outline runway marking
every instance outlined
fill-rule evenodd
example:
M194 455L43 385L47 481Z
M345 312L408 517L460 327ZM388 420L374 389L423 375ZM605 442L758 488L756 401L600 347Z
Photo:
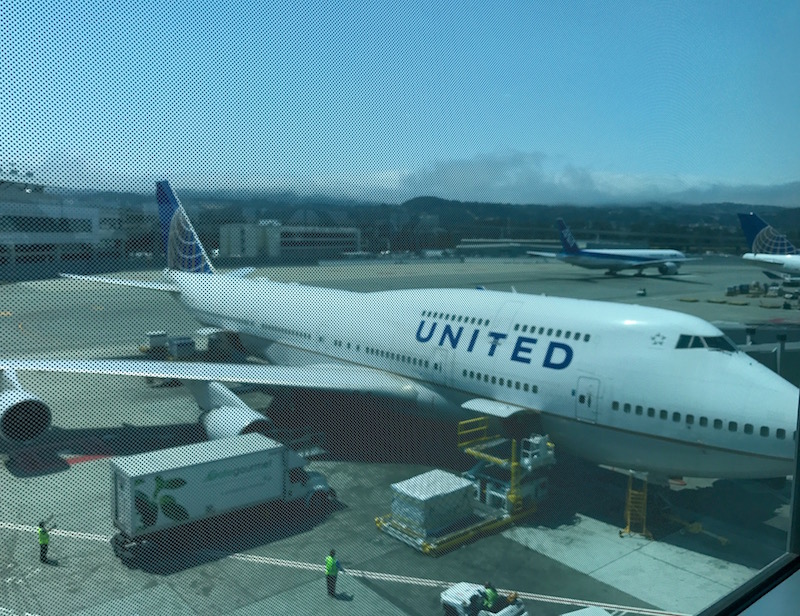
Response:
M48 531L48 535L74 538L99 542L110 542L111 536L70 531L56 528ZM37 533L37 527L26 525L4 522L0 522L0 529L12 530L24 532Z
M580 607L589 607L594 606L610 610L617 614L640 614L644 616L690 616L689 614L646 608L625 606L607 603L590 601L518 591L510 589L498 589L505 594L515 592L523 599L540 602L559 604ZM412 577L387 573L360 570L347 568L344 572L345 575L369 580L408 584L418 586L448 588L456 582ZM311 571L324 572L324 566L320 564L300 562L254 555L237 553L227 557L232 559Z
M505 594L516 592L520 598L532 601L580 607L597 607L612 611L616 614L638 614L644 616L690 616L689 614L648 608L634 607L519 591L511 589L498 589ZM388 573L347 568L343 573L352 577L368 580L437 588L448 588L457 582L413 577ZM324 573L324 565L320 564L289 560L243 553L235 553L227 556L228 559L287 568ZM83 533L55 528L50 531L50 535L102 542L109 542L112 537L105 535ZM36 533L37 527L5 522L0 522L0 529L32 533ZM0 615L6 612L0 607Z

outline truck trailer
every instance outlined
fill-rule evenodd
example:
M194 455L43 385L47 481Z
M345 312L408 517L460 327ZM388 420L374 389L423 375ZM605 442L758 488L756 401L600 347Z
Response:
M111 459L113 523L120 532L110 540L115 554L128 564L140 554L144 544L151 548L163 542L175 544L171 535L180 531L182 527L211 518L262 505L297 505L291 511L303 510L308 513L322 513L336 496L323 475L305 471L306 460L284 444L256 432L217 440Z

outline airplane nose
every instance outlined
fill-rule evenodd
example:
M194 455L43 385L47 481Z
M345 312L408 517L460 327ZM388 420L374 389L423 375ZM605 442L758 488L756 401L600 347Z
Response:
M795 386L774 372L763 366L758 366L763 369L757 374L749 387L745 398L749 407L748 415L760 412L765 420L778 423L791 434L797 427L798 406L800 399L800 390Z

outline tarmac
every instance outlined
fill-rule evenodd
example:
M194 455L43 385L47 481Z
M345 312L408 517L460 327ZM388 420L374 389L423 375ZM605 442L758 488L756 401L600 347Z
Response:
M183 387L153 387L140 378L19 373L23 385L49 403L54 426L38 444L19 448L0 442L0 569L0 615L200 614L381 614L418 615L441 614L438 595L450 582L491 580L501 589L518 591L533 615L555 616L595 604L613 614L690 614L738 586L785 551L789 488L748 481L693 481L663 489L651 488L651 540L639 535L622 536L626 476L559 455L550 483L550 497L530 520L433 559L378 531L373 520L391 510L391 484L437 467L459 473L471 464L456 448L454 425L411 417L370 396L321 396L307 392L241 391L244 401L282 423L308 423L325 430L327 455L309 464L324 474L339 496L339 506L322 519L269 519L250 511L203 528L191 545L165 551L136 569L127 569L107 545L113 533L109 457L203 440L196 404ZM720 324L737 336L752 326L751 342L775 346L778 333L796 341L800 316L796 300L726 295L729 287L766 280L758 269L737 259L713 258L685 264L678 276L615 276L532 259L451 261L389 260L264 269L255 276L362 291L396 288L474 287L642 304L686 312ZM200 326L168 294L61 279L15 283L0 286L0 337L5 357L137 357L149 331L163 330L172 335L192 335ZM326 597L322 562L333 546L346 571L339 576L337 600ZM34 526L51 515L57 527L51 534L50 565L39 564ZM784 362L790 381L799 377L793 362ZM156 278L158 271L114 275Z

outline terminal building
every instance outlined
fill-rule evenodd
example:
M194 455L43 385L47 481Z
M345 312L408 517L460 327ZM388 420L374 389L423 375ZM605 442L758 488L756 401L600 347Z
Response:
M528 251L536 251L559 252L562 248L559 240L535 239L493 239L463 238L454 249L457 255L463 257L516 257L525 256Z
M345 227L295 226L283 225L277 220L262 220L257 223L247 223L225 224L220 227L219 256L227 258L261 258L271 261L310 261L327 258L339 258L344 253L356 253L361 251L361 234L359 228Z
M0 279L19 279L43 273L62 271L69 265L72 272L78 264L96 264L124 258L126 233L123 229L122 216L119 210L75 205L66 197L46 193L42 185L4 181L0 187Z

